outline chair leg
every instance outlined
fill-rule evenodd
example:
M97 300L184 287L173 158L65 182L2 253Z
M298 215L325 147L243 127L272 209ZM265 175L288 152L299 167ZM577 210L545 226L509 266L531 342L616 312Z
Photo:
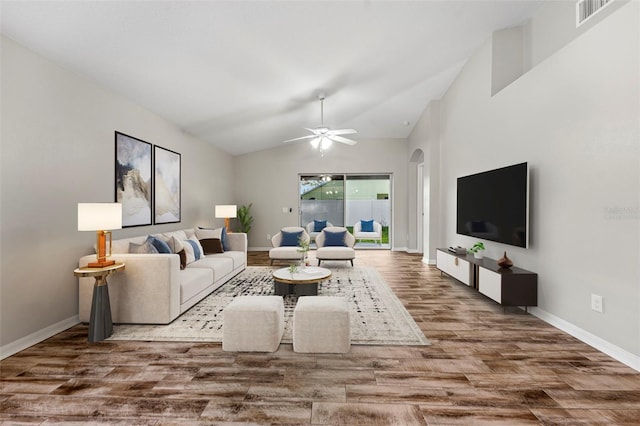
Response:
M320 266L321 262L321 259L318 259L318 263L317 266Z
M350 259L351 266L353 267L354 266L353 259Z
M271 259L270 260L270 266L274 265L273 264L273 261L275 260Z

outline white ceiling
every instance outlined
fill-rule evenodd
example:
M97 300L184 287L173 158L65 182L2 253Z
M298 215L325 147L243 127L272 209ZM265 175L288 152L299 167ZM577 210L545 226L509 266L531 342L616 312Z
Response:
M493 1L254 1L73 1L67 2L1 1L1 33L58 63L97 81L225 151L235 155L279 146L281 141L309 134L302 128L320 125L319 91L326 92L325 124L333 128L355 128L360 132L352 138L406 138L427 104L443 95L467 59L494 31L523 23L537 10L542 1L497 0Z

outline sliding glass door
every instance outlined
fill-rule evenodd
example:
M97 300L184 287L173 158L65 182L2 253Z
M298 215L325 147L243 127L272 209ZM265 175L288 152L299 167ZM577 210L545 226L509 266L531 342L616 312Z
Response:
M325 220L335 226L344 226L344 175L301 175L299 180L300 196L300 226L304 227L314 220Z
M300 210L300 226L305 227L314 220L326 220L335 226L346 226L351 232L355 224L362 220L374 220L382 225L382 242L362 240L358 242L356 247L390 248L391 202L391 175L387 174L374 175L370 174L342 174L312 175L299 175Z

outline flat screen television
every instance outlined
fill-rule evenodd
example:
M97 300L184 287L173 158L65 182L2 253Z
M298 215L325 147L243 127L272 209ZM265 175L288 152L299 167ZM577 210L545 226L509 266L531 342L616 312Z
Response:
M528 247L529 177L527 162L457 178L457 233L460 234L520 247Z

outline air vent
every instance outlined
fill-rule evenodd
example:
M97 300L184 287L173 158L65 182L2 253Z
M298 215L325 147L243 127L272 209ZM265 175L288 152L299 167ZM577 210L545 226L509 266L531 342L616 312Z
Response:
M613 2L613 0L579 0L576 5L576 27L578 27L595 15L601 11L604 7Z

